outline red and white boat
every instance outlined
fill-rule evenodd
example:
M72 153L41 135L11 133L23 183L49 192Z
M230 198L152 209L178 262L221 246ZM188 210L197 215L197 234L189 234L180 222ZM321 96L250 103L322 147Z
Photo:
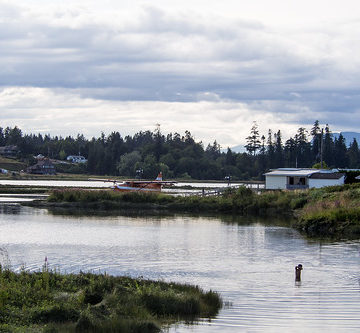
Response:
M95 180L108 182L112 182L115 184L111 187L114 191L123 192L134 192L138 191L147 192L160 192L164 184L165 185L171 185L177 182L173 181L163 181L162 173L160 172L157 177L154 181L134 180L126 180L119 184L116 180L106 179L90 179Z

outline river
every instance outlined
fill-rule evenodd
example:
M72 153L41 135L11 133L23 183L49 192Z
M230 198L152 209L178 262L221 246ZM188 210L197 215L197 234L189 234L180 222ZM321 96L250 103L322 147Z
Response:
M1 203L0 208L0 261L18 272L23 265L30 270L40 270L47 256L50 267L65 273L82 271L105 272L112 274L197 284L204 288L218 291L226 304L215 319L190 325L183 323L169 328L169 332L328 332L358 331L360 327L360 242L323 242L306 240L297 231L283 226L277 221L268 222L226 217L202 217L178 215L163 217L135 216L70 216L52 213L45 209L36 209L15 204ZM294 266L300 263L304 266L301 282L294 282Z

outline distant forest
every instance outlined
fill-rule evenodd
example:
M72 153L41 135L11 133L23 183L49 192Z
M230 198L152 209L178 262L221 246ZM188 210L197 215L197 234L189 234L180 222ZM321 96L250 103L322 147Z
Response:
M34 156L41 154L52 159L65 160L68 155L81 155L88 159L87 163L81 164L56 164L57 172L82 173L130 177L155 178L158 172L162 171L165 178L203 179L222 180L230 175L232 180L263 179L263 173L272 168L285 167L311 167L320 163L322 155L324 164L328 167L345 168L360 168L360 153L358 145L355 139L348 146L342 135L334 139L328 124L322 131L317 120L309 132L301 126L295 135L284 142L280 130L276 132L270 130L264 135L260 135L255 121L247 136L246 153L235 153L229 149L225 152L221 152L220 145L215 141L205 147L202 142L196 142L190 131L185 131L184 136L178 133L162 134L159 127L156 131L141 131L133 135L122 137L119 132L113 132L107 136L103 133L97 138L87 139L82 135L62 137L37 134L24 134L19 127L9 128L0 128L0 146L16 145L20 151L17 157L29 165L34 163Z

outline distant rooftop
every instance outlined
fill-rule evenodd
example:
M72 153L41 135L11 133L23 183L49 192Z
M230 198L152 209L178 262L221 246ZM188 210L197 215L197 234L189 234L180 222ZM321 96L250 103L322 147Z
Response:
M343 177L344 175L344 173L335 172L333 173L316 173L312 174L309 178L314 179L339 179Z
M301 177L309 177L314 174L323 174L325 175L321 178L327 178L332 174L338 173L337 169L330 170L326 169L309 169L289 168L281 168L277 169L274 169L264 174L267 176L280 176Z

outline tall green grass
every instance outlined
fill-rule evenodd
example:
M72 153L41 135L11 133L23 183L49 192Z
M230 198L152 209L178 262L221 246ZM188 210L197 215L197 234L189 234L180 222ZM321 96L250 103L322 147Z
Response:
M343 186L339 186L327 187L319 189L313 189L308 192L308 202L299 213L299 220L297 226L306 233L311 236L321 236L341 238L356 238L360 237L360 184L348 184Z
M202 317L210 318L216 315L222 305L219 295L213 291L206 292L195 286L173 283L157 282L148 280L109 276L105 274L97 275L89 273L69 274L64 275L45 269L41 272L30 273L24 270L18 274L0 267L0 332L11 332L15 331L24 332L38 331L52 332L158 332L163 324Z

